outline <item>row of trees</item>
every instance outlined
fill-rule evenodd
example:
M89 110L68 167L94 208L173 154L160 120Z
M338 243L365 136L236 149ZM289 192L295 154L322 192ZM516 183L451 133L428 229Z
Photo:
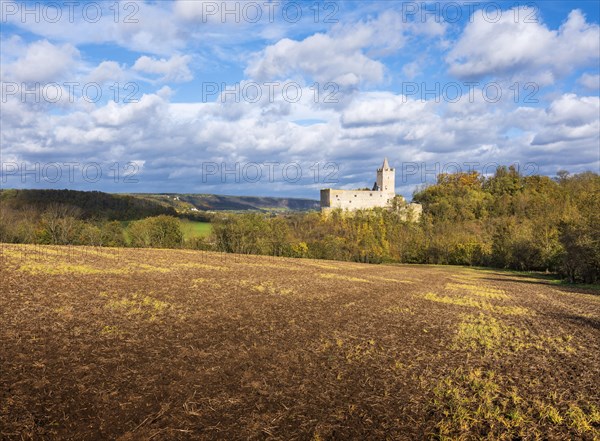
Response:
M424 210L420 223L407 222L402 211L377 209L345 213L336 210L326 217L316 213L290 215L271 218L256 214L222 216L213 220L214 242L218 250L228 252L281 255L377 263L390 262L468 265L555 272L572 281L594 283L600 280L600 177L592 172L571 176L562 171L556 179L540 176L523 176L516 169L501 167L489 178L476 173L440 174L436 184L422 188L414 194L414 200L422 204Z
M556 272L573 282L597 283L600 278L600 175L588 172L571 176L563 171L554 180L544 176L523 176L513 168L500 167L491 178L474 173L443 174L439 176L436 184L422 188L414 194L414 200L424 206L420 222L409 222L402 206L392 210L378 209L353 212L334 211L326 216L317 212L275 215L260 213L215 215L212 220L213 231L210 237L184 240L179 219L164 214L130 222L125 228L121 222L84 219L81 209L62 204L51 204L42 212L26 206L18 210L0 206L0 242L149 247L186 247L226 252L354 261L371 263L390 262L469 265Z
M180 247L185 243L180 224L180 220L176 217L164 215L155 216L127 223L116 221L82 219L82 213L80 208L69 205L59 204L50 204L44 211L40 212L34 208L30 208L23 210L14 210L2 206L0 210L0 242L11 243L28 243L62 245L82 245L116 247L132 246L137 247L160 247L165 248Z

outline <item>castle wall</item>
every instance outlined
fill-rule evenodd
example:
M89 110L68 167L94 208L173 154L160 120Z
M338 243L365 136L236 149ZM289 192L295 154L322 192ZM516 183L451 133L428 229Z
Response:
M386 207L390 205L394 196L392 193L378 191L354 190L345 190L325 189L321 191L321 207L324 208L334 209L338 208L350 210L365 209L376 207Z
M409 203L407 206L407 216L405 220L416 221L420 219L422 215L423 209L422 205L417 203Z

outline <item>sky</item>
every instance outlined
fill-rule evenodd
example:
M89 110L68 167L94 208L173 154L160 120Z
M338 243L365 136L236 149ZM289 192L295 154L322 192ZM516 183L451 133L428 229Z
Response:
M524 174L556 175L557 170L600 172L600 3L596 1L485 2L303 1L92 1L20 2L0 0L0 107L0 188L63 188L121 193L206 193L309 198L318 200L320 188L370 188L385 156L396 170L396 191L407 198L441 172L472 171L490 175L498 165L514 165Z

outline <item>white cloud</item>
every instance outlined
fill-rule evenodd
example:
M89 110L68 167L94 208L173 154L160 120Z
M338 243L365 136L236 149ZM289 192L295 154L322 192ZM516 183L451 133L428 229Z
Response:
M355 42L348 39L334 38L325 34L316 34L301 41L290 40L286 38L273 45L266 48L263 53L252 61L245 72L252 78L262 81L280 79L294 73L297 73L320 82L334 82L342 86L356 87L360 82L377 83L383 81L384 65L365 56Z
M160 114L164 113L164 108L167 104L165 100L158 95L152 94L143 96L138 102L129 104L118 104L113 101L111 101L106 105L92 112L95 124L102 126L121 127L125 130L130 124L133 129L137 125L145 125L149 123L153 126L160 124L161 118Z
M344 127L379 126L401 122L414 123L426 114L427 102L413 100L403 96L387 92L373 92L371 93L365 93L355 97L351 104L344 110L341 116L341 121Z
M6 79L19 82L37 82L44 83L62 80L63 75L72 70L76 65L80 57L79 50L70 44L55 45L45 40L40 40L30 44L24 49L24 53L13 62L4 67Z
M579 172L572 161L589 166L598 162L599 132L597 115L600 109L599 98L566 94L559 97L545 109L464 102L453 107L439 103L409 99L391 92L358 92L342 112L320 109L308 97L282 111L278 102L270 104L228 103L169 103L169 89L162 89L156 93L144 95L138 103L120 104L110 102L91 111L76 111L69 114L48 116L15 102L7 103L9 111L3 113L2 152L26 161L51 157L58 161L95 161L106 164L111 162L145 161L143 187L138 191L150 191L168 186L174 191L208 191L202 184L200 174L202 162L226 162L231 169L235 162L300 162L309 177L311 163L336 161L343 169L341 185L356 185L372 178L365 170L365 161L377 162L386 154L399 169L403 163L425 162L429 170L435 170L435 164L475 162L500 164L534 162L553 173L562 167ZM243 183L226 186L229 192L273 193L273 186L267 180L251 187ZM300 185L280 188L286 195L299 194L317 197L317 191ZM325 122L304 127L291 121L316 118ZM274 112L273 117L263 114L267 109Z
M137 59L132 69L137 71L155 75L161 75L160 81L186 82L193 79L193 75L188 66L191 60L191 56L187 55L179 55L177 54L168 59L163 58L159 59L153 57L143 56Z
M185 46L185 38L178 22L172 18L172 5L168 2L151 2L139 1L114 3L104 2L92 2L91 8L86 2L74 2L70 5L55 2L61 12L57 21L44 19L45 8L53 8L52 4L36 3L36 8L40 11L38 16L32 15L23 20L21 13L7 15L4 23L12 25L53 41L66 42L73 45L88 44L113 43L132 50L154 54L168 54ZM21 11L21 5L16 3L16 11Z
M548 108L547 112L550 122L554 124L563 124L573 126L586 124L594 122L598 122L598 117L600 113L599 97L579 97L574 94L565 94L552 102Z
M88 76L88 81L97 83L114 82L122 81L127 77L126 69L114 61L103 61L96 67L92 70Z
M10 35L4 37L0 46L0 57L3 67L10 63L19 58L26 49L26 45L22 38L18 35Z
M585 87L586 89L594 91L600 89L600 74L593 74L585 73L578 79L578 83Z
M341 22L325 32L319 32L300 40L285 38L259 52L252 55L245 72L251 78L264 81L299 76L305 80L315 80L322 83L333 82L350 91L355 89L360 85L378 85L383 83L386 78L386 67L380 59L395 54L409 42L410 38L417 36L422 40L441 37L445 34L447 26L432 19L419 23L406 21L399 12L392 10L384 10L373 18L347 23ZM407 69L416 74L415 65Z
M193 21L203 23L216 23L222 21L222 9L237 11L236 15L231 14L228 16L229 20L235 22L235 18L241 19L241 8L239 2L235 5L231 4L228 8L222 3L209 0L176 0L174 4L175 16L185 21Z
M355 87L361 84L379 84L384 80L385 70L384 64L375 58L395 53L406 44L408 32L439 36L443 29L438 29L432 32L431 27L409 24L403 21L401 15L393 11L386 11L374 19L344 25L340 24L335 26L327 33L316 33L300 41L284 38L253 56L246 70L246 75L259 80L272 80L295 74L321 82L334 82L343 87Z
M545 129L538 132L532 141L532 145L541 145L554 144L565 141L582 140L586 140L593 146L600 148L600 121L598 117L600 114L600 98L596 97L579 97L574 94L566 94L552 102L546 111L544 120L548 123Z
M485 20L483 14L475 14L446 58L450 73L460 78L479 78L488 76L512 78L518 77L545 84L552 84L556 78L564 76L576 68L587 65L597 65L600 57L600 29L598 25L587 23L583 14L578 10L573 10L558 30L551 30L538 18L538 22L526 22L522 20L515 20L511 11L504 13L498 22L494 23Z

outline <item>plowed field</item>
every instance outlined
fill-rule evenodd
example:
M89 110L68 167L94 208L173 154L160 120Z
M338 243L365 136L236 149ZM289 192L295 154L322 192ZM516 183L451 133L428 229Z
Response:
M282 440L472 438L529 439L600 439L600 298L597 291L565 287L534 276L457 267L368 265L338 262L231 255L181 250L112 249L0 245L0 433L2 439L142 440L203 439L278 439Z

